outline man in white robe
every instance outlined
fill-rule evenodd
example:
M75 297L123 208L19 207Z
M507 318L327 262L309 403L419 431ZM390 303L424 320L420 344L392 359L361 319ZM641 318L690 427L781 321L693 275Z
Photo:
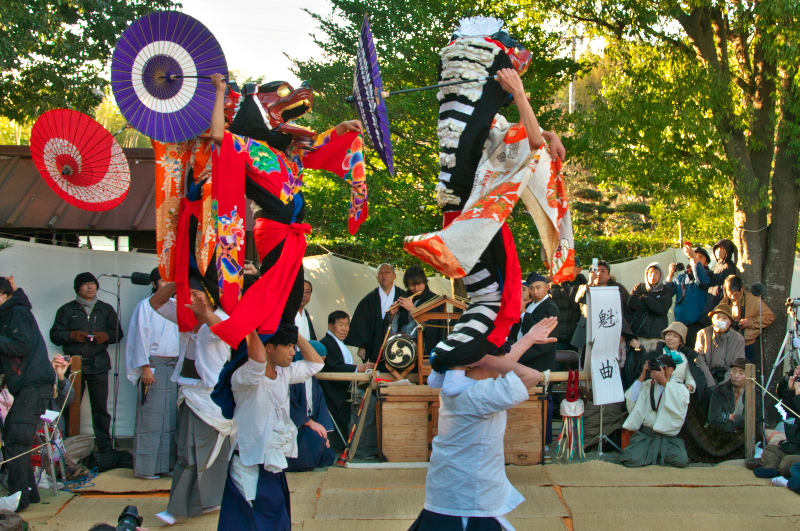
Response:
M178 421L177 403L178 397L178 384L171 379L179 353L179 334L177 325L157 313L146 298L139 303L131 316L126 351L126 364L128 380L137 388L136 423L133 444L134 475L144 479L157 479L163 474L171 474L176 461L176 436ZM153 292L167 284L161 278L156 267L151 273Z
M513 346L509 354L496 360L495 364L502 369L499 374L480 367L474 367L467 371L462 366L450 370L454 373L440 394L438 434L433 440L431 458L427 476L425 507L409 531L461 531L470 528L485 530L514 530L505 515L522 503L524 498L507 479L505 471L504 440L507 416L506 411L529 399L528 389L538 384L542 374L517 362L521 356L531 345L555 342L556 338L547 337L557 324L557 318L551 316L539 322Z
M659 464L668 466L683 467L688 464L688 458L683 441L677 437L684 423L687 414L690 397L689 391L682 381L671 378L677 365L670 355L663 354L654 360L650 360L645 366L640 376L627 391L625 395L629 415L622 427L636 432L631 438L630 444L623 450L619 462L625 466L636 467ZM645 381L649 372L650 379Z
M230 449L230 435L233 429L233 421L224 417L220 408L210 397L224 364L230 360L231 348L211 331L211 326L228 318L224 311L216 305L210 290L199 276L193 276L189 279L192 302L191 309L199 321L194 329L180 334L180 354L171 379L179 384L178 405L179 425L178 429L177 456L168 509L156 515L167 524L174 524L177 517L192 517L219 509L227 470L226 458ZM178 322L177 302L172 297L176 291L176 283L170 282L152 296L149 302L157 312L171 321Z

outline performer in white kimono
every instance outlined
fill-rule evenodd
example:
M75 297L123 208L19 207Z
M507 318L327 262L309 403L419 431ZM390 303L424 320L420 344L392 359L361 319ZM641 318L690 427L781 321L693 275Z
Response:
M690 399L690 393L683 381L672 377L677 365L672 357L664 353L654 360L650 360L643 370L640 376L627 391L625 395L629 416L623 425L625 429L636 431L629 444L622 452L619 463L631 467L637 467L656 464L679 467L688 465L688 458L683 441L677 437L685 421ZM645 382L648 372L651 378Z
M506 411L529 399L528 390L540 381L542 374L517 362L531 345L555 342L556 338L547 337L557 325L557 318L549 317L539 322L513 346L509 355L496 358L496 363L502 366L501 372L493 372L481 367L475 367L465 372L465 366L451 369L447 388L441 388L438 433L432 443L432 452L427 476L425 507L409 531L461 531L465 529L496 530L514 530L505 516L525 499L506 478L503 440L507 421Z
M144 479L158 479L161 474L171 474L176 461L176 448L178 384L171 379L179 353L179 335L177 325L157 313L152 307L148 298L141 301L134 310L130 321L126 351L126 364L128 380L137 388L136 421L133 444L134 475ZM151 273L153 292L167 284L161 278L157 267Z
M247 337L248 361L234 372L231 381L235 402L234 420L237 426L218 526L219 531L238 530L291 531L291 509L288 486L284 470L288 466L287 457L297 457L297 430L290 416L289 385L306 381L323 368L323 360L306 339L298 335L296 326L282 323L280 328L264 345L255 331ZM303 360L293 362L295 345L299 347Z
M194 329L180 334L180 354L171 379L179 384L178 405L179 426L178 430L177 455L168 510L156 515L167 524L174 524L177 517L192 517L219 509L226 475L226 458L230 449L229 437L233 428L233 421L225 418L219 406L212 401L211 395L221 370L230 357L230 347L216 336L209 327L229 317L217 306L218 296L214 285L206 284L200 275L190 276L191 308L199 322ZM176 293L176 284L170 281L150 298L150 303L157 312L171 321L177 322L177 302L171 298Z

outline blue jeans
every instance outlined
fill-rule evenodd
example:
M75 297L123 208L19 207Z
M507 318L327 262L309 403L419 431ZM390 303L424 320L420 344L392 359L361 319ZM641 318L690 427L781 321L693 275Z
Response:
M796 462L798 463L794 463L790 469L790 478L787 486L793 491L800 494L800 462Z

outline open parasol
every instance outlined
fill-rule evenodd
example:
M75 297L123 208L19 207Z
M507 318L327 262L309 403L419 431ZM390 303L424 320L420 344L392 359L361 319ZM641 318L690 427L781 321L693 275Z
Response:
M354 78L354 96L348 100L354 102L373 146L386 165L391 174L394 174L394 157L392 145L388 111L384 97L383 84L376 49L368 15L365 15L357 51Z
M127 195L130 183L130 169L121 147L112 135L101 125L89 116L73 110L59 109L46 112L35 123L31 133L30 148L36 167L50 187L61 197L74 206L91 211L103 211L113 209L121 203Z
M227 66L223 52L217 40L205 26L190 16L175 11L157 11L138 19L125 30L117 44L112 59L112 87L116 101L126 119L140 132L161 142L180 142L197 137L209 128L216 91L208 79L215 73L228 74Z

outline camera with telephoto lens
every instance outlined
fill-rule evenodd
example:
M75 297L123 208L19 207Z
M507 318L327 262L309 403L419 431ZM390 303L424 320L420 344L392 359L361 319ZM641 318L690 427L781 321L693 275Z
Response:
M135 531L143 522L143 518L139 515L137 507L129 504L119 516L116 529L119 531Z
M655 359L649 359L647 362L647 369L650 371L662 371L664 366L663 365L659 360Z
M800 298L787 298L786 303L786 307L789 308L795 307L800 307Z

